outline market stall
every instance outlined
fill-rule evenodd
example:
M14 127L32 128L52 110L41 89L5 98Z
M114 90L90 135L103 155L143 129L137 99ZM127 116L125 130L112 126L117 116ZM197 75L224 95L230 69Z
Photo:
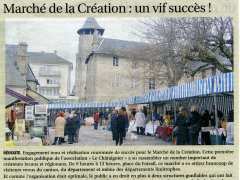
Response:
M137 105L144 104L148 104L149 110L149 119L153 121L153 109L160 104L163 106L162 110L162 118L160 115L157 120L160 122L158 127L153 126L154 122L147 124L146 132L152 134L158 132L157 134L164 139L168 139L172 131L172 127L173 123L176 119L177 110L180 106L184 106L188 107L194 104L198 106L200 111L207 109L214 112L216 124L215 128L218 128L219 120L217 116L218 111L222 111L224 114L228 114L233 108L233 73L219 73L217 75L183 84L159 90L152 90L148 92L141 96L136 96L130 97L126 99L116 100L109 102L86 102L75 104L49 104L48 108L51 110L82 109L83 111L87 109L102 108L111 108L125 106L134 104ZM171 123L169 124L163 123L167 120L163 116L168 110L170 115L170 119ZM157 132L157 128L159 129Z

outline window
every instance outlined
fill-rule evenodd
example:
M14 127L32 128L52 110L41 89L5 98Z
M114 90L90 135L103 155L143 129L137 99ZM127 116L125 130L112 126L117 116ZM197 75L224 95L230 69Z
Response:
M59 80L57 79L46 79L47 84L59 84Z
M120 85L120 74L119 73L115 73L113 78L112 87L119 87Z
M40 95L41 94L44 96L59 96L59 88L53 87L43 87L39 88Z
M113 56L113 66L119 66L119 58L117 56Z
M150 78L149 81L149 90L154 89L155 89L155 79L154 78Z

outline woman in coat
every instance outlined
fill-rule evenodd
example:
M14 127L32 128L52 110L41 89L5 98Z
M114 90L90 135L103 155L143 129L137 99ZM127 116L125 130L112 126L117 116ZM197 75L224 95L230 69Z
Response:
M140 109L136 114L135 116L136 122L135 121L137 129L137 134L139 134L144 135L146 123L146 120L145 115Z
M60 144L62 143L62 139L64 138L64 132L65 122L66 122L64 117L64 113L62 112L60 112L55 121L55 137L53 145Z
M188 136L187 119L187 110L185 108L181 107L180 106L180 111L175 123L176 129L177 127L176 134L176 144L179 145L186 145L188 142Z

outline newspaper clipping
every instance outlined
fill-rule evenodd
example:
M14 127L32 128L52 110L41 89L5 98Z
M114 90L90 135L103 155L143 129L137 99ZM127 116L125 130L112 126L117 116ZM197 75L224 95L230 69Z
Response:
M103 180L126 179L205 180L239 180L239 100L239 5L238 0L181 0L148 0L144 1L130 0L112 1L76 0L23 0L19 1L9 0L0 2L0 22L1 90L1 145L1 179L90 179Z

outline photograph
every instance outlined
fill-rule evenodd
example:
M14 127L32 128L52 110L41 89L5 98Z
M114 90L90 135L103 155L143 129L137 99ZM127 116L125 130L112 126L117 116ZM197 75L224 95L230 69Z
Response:
M232 17L120 17L84 17L80 18L5 18L5 138L4 147L27 146L143 146L210 145L234 145L234 121L233 38Z

